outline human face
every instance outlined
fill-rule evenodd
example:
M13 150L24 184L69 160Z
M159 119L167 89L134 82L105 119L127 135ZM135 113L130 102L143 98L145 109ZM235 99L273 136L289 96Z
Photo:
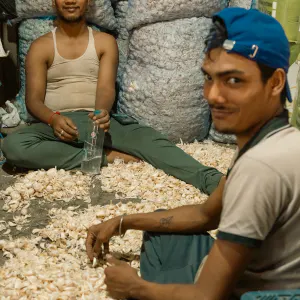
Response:
M257 63L237 54L228 53L220 47L212 50L205 58L202 69L205 77L204 91L204 95L211 109L212 117L215 126L217 130L223 133L232 134L239 136L252 135L272 117L280 107L280 96L274 92L273 85L274 81L273 79L264 84L261 77L261 72Z
M56 10L58 17L62 20L68 23L77 23L84 19L84 17L88 7L90 1L88 0L53 0L53 4Z

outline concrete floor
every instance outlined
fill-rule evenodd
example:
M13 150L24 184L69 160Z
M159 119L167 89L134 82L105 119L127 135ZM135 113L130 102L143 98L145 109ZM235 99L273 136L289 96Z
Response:
M61 208L66 209L70 206L80 206L76 211L81 211L88 207L88 204L81 200L75 200L67 203L63 201L49 202L42 199L32 200L30 207L28 208L28 212L31 216L30 221L26 226L24 226L22 231L17 231L14 227L10 227L11 231L11 235L13 239L21 237L30 237L33 229L38 228L42 228L46 227L50 219L48 213L50 209L55 208ZM91 205L105 205L111 203L117 204L120 201L115 198L114 194L103 192L101 189L101 182L96 182L96 188L91 191L93 196ZM14 183L16 179L11 169L6 166L0 168L0 190L6 189L6 188ZM3 210L2 209L4 202L3 200L0 200L0 220L8 222L13 220L13 216L19 215L17 213L9 213ZM2 253L0 250L0 266L4 264L5 260L2 255ZM140 202L140 199L128 199L121 202L125 203L130 201L135 202ZM0 240L9 238L7 235L3 235L4 231L0 232Z

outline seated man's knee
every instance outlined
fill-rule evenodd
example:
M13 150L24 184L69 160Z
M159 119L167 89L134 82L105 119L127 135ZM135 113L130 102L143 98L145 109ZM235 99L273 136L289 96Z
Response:
M20 160L25 155L27 155L24 153L24 149L22 149L21 144L19 138L19 134L17 133L13 134L11 134L6 137L3 141L2 149L3 153L6 158L8 162L12 162L13 163Z

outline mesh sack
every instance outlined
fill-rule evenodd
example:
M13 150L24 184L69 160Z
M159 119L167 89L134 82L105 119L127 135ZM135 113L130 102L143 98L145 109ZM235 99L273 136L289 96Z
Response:
M32 122L36 120L27 112L25 102L25 87L26 83L25 68L25 63L26 57L32 42L41 36L49 32L54 28L53 21L50 17L49 19L31 19L23 21L20 25L18 30L19 38L19 43L18 54L20 70L20 80L21 88L16 98L16 106L18 109L21 119L26 122Z
M227 6L227 0L192 0L188 1L184 0L129 0L129 5L127 23L127 28L130 30L134 28L140 27L142 25L151 24L157 22L167 21L186 18L199 17L211 17L213 14Z
M116 3L115 14L115 15L117 22L118 37L117 41L119 50L119 63L117 79L117 82L120 86L121 82L121 81L127 61L128 56L129 44L129 33L127 29L126 28L126 19L128 8L128 1L120 1Z
M128 2L126 1L121 1L116 4L115 13L116 20L117 24L118 37L121 39L128 39L129 37L129 33L126 27L126 21L128 9Z
M212 125L209 132L209 139L213 140L214 141L219 143L230 144L236 144L236 137L235 135L223 134L217 131L213 123Z
M204 80L201 70L201 65L204 55L204 41L208 33L212 20L208 18L191 18L149 25L133 31L130 41L128 60L123 77L123 82L119 96L118 112L127 114L167 135L170 140L177 142L181 139L185 142L204 139L208 133L210 125L210 114L207 102L203 97L203 86Z
M241 7L247 9L253 8L255 7L255 3L253 3L253 0L230 0L229 5L229 7Z

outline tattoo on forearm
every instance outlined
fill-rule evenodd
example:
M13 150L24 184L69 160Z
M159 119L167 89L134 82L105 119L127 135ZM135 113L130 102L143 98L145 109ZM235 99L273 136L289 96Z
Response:
M169 216L171 217L165 218L160 219L160 226L163 227L169 227L172 221L173 217L174 216Z

